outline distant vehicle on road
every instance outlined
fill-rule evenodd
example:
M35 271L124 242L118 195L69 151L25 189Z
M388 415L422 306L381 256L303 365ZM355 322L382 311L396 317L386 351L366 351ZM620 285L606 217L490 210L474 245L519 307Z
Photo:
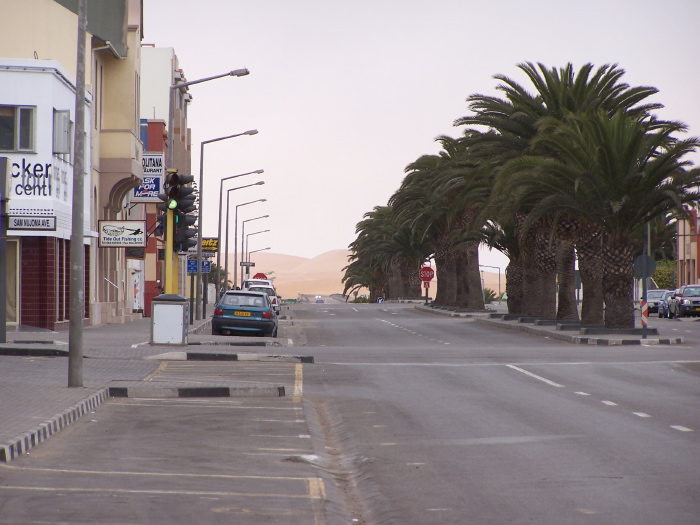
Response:
M664 289L658 289L654 290L648 290L647 295L648 313L659 313L659 305L664 294L670 290Z
M270 285L253 285L248 288L249 291L253 291L265 293L267 294L274 311L278 315L281 311L281 307L280 300L274 287Z
M212 319L212 335L228 335L232 334L247 335L259 335L271 337L277 337L278 327L278 319L266 292L231 290L225 292L215 307Z
M664 292L664 293L659 301L658 310L658 318L669 318L669 302L673 297L675 291L669 290Z
M321 304L319 303L324 303L324 299L320 295L316 295L315 300L315 302Z

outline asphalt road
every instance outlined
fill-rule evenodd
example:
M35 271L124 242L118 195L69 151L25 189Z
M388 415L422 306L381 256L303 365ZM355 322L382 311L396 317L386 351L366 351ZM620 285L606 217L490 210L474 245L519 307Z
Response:
M303 303L290 306L296 345L279 353L302 353L315 356L315 363L167 361L145 380L176 382L225 380L284 385L289 395L281 398L111 399L12 463L0 464L0 524L47 524L204 523L332 525L348 523L417 525L434 524L697 524L700 513L700 359L700 322L659 320L690 342L682 345L602 347L570 344L417 311L410 305L349 304L325 296L325 303ZM116 355L102 358L135 366L143 362Z
M535 336L496 330L465 320L420 313L404 305L301 304L293 308L295 318L302 321L315 365L305 370L305 398L323 406L333 426L350 477L358 479L350 505L359 521L411 524L498 524L509 523L568 524L697 524L700 513L700 366L699 345L607 347L565 344ZM695 332L695 325L675 324L684 331Z

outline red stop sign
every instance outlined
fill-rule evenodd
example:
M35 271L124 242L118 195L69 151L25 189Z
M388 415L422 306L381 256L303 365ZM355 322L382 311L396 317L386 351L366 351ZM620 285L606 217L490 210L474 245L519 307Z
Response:
M431 267L422 267L419 271L419 276L422 281L427 282L432 280L434 276L435 272L434 271Z
M262 279L266 280L267 278L266 274L259 272L260 273L256 273L253 277L253 279Z

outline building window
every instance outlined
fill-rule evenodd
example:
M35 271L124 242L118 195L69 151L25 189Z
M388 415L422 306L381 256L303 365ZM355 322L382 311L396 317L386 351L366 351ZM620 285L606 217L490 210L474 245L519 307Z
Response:
M54 110L53 152L55 154L70 154L71 148L72 124L70 120L70 111L66 110Z
M35 107L9 106L0 106L0 151L32 151L34 148L34 119Z

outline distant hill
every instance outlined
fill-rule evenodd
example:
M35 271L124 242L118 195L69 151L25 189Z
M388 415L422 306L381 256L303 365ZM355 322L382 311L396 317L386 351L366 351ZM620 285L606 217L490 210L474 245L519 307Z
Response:
M301 257L267 252L257 252L251 255L251 261L255 263L255 267L251 268L251 276L258 272L265 273L274 278L274 283L279 294L284 298L295 298L300 294L312 294L329 295L335 293L342 293L344 287L342 280L344 273L343 269L348 263L349 250L340 249L327 252L310 259ZM498 273L482 272L484 286L498 292ZM229 254L229 272L233 267L233 254ZM501 291L505 291L505 277L501 274ZM434 297L435 287L434 283L430 290L430 295Z

